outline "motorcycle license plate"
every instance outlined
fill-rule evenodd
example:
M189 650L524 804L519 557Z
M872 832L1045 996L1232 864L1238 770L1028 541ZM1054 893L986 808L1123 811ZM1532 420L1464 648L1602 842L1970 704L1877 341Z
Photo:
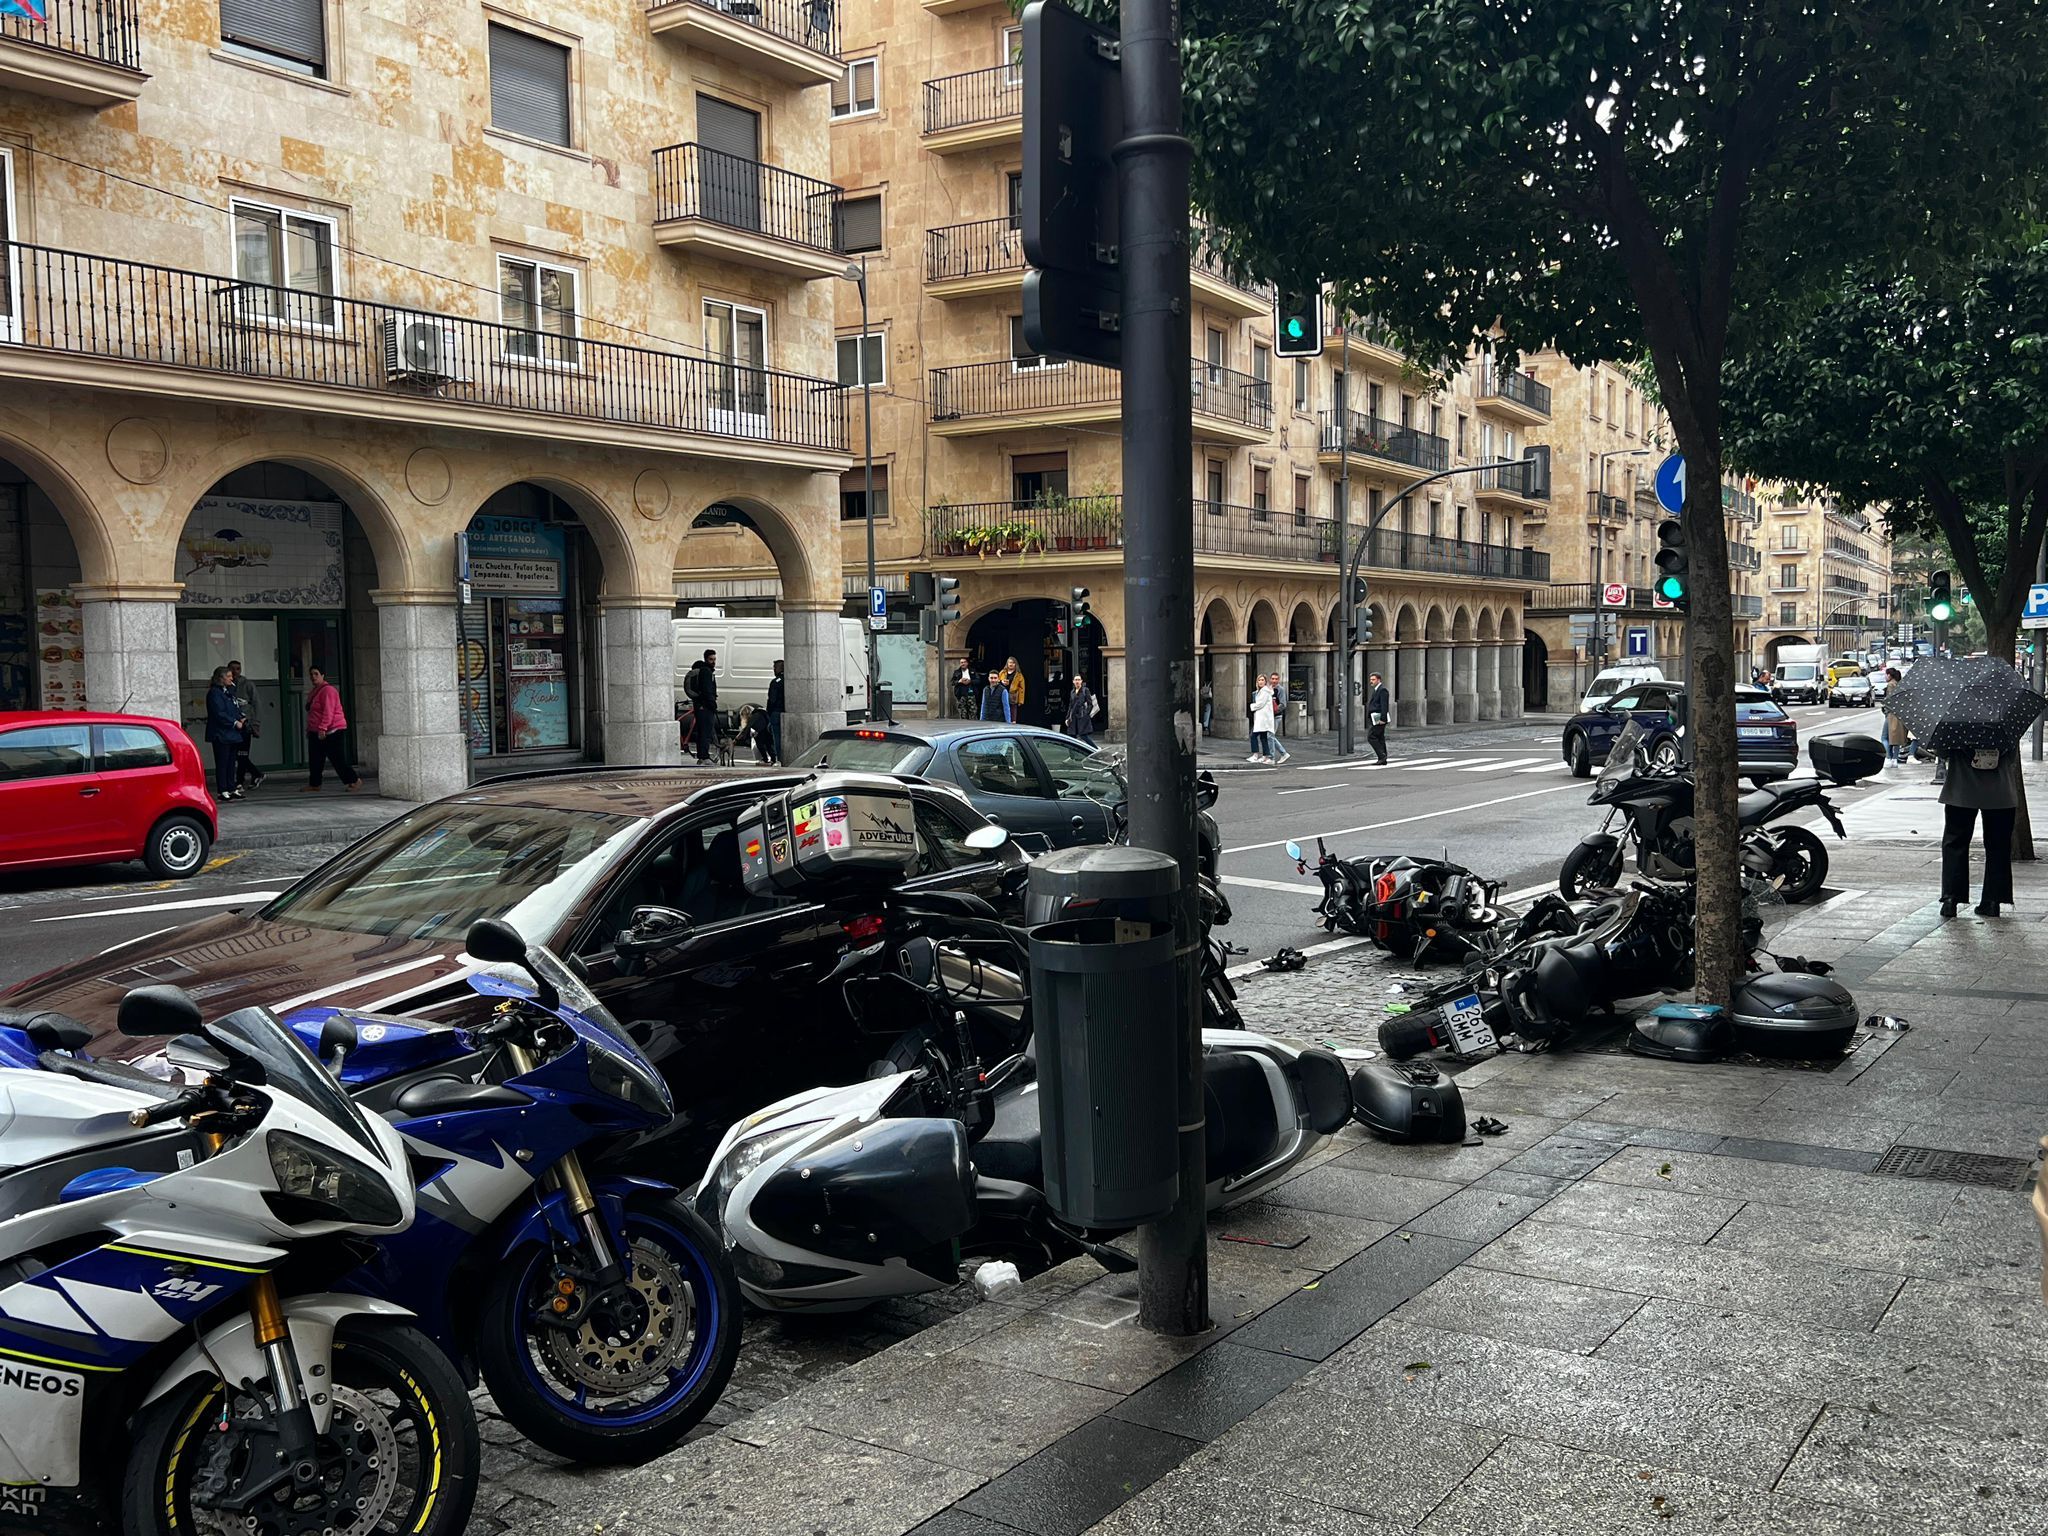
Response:
M1460 1055L1483 1052L1495 1048L1498 1041L1493 1029L1484 1021L1482 1004L1476 994L1469 994L1447 1006L1444 1011L1444 1021L1452 1036L1453 1048Z
M1744 739L1761 739L1765 740L1774 739L1776 735L1776 728L1768 726L1760 727L1739 727L1738 736Z

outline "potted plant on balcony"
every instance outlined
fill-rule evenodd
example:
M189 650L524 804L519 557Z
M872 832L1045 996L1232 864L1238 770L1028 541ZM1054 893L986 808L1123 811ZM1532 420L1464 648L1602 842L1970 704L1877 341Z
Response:
M1102 549L1116 546L1120 533L1120 505L1116 494L1105 487L1099 486L1072 504L1076 514L1076 522L1083 535L1084 547L1092 549Z
M1337 536L1337 529L1334 523L1326 521L1317 526L1317 558L1326 563L1335 563L1338 557Z
M1082 537L1077 510L1080 503L1061 492L1048 492L1032 502L1032 511L1044 515L1041 530L1041 548L1043 544L1042 526L1049 524L1053 528L1052 541L1054 548L1065 553L1082 547Z

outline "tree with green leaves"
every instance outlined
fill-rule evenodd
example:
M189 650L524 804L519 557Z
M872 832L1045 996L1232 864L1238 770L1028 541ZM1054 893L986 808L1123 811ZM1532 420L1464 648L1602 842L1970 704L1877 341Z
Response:
M1777 0L1683 4L1661 0L1183 0L1195 200L1235 237L1233 255L1283 282L1337 282L1421 357L1459 357L1500 330L1515 348L1558 347L1577 363L1648 356L1689 473L1684 519L1696 579L1688 620L1698 812L1699 994L1726 999L1740 966L1732 618L1721 502L1723 373L1728 360L1811 303L1830 275L1885 252L1912 250L1932 259L1974 250L2012 225L2044 176L2038 64L2048 53L2048 0Z
M1750 350L1730 371L1726 420L1730 456L1752 472L1824 488L1849 510L1883 510L1895 535L1939 541L1984 625L1988 653L2009 662L2048 523L2048 244L1931 277L1887 269L1850 276L1811 317Z

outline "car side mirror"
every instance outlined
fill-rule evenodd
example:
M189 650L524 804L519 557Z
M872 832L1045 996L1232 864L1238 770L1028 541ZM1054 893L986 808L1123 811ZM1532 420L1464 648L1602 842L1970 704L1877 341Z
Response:
M970 830L963 839L965 846L979 852L991 852L1003 846L1010 839L1007 831L990 817L990 824Z
M117 1027L122 1034L135 1038L153 1038L193 1034L202 1027L203 1017L197 1003L181 989L174 986L158 984L133 989L124 996L117 1010Z
M675 908L656 905L643 905L633 909L628 926L617 934L614 940L614 950L621 970L631 975L643 961L676 947L694 931L694 923L687 913Z
M470 957L491 964L524 964L528 947L516 928L502 918L484 918L472 924L465 937L465 948Z
M1004 867L998 878L998 887L1007 896L1013 897L1019 895L1027 887L1029 880L1030 868L1028 864L1020 863Z
M173 1039L165 1051L165 1060L182 1074L202 1078L226 1073L231 1065L227 1056L205 1038L197 1035L185 1034Z

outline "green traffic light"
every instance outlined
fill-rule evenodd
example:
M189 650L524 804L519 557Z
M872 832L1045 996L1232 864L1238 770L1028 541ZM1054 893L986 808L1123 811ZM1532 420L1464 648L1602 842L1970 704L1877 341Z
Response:
M1930 604L1928 611L1930 618L1937 622L1947 622L1952 619L1954 611L1952 605L1947 602L1938 601Z
M1302 339L1306 333L1306 328L1301 318L1297 317L1289 317L1286 323L1286 333L1289 339Z
M1675 602L1684 596L1684 582L1678 575L1665 575L1659 581L1657 590L1659 596L1666 600Z

